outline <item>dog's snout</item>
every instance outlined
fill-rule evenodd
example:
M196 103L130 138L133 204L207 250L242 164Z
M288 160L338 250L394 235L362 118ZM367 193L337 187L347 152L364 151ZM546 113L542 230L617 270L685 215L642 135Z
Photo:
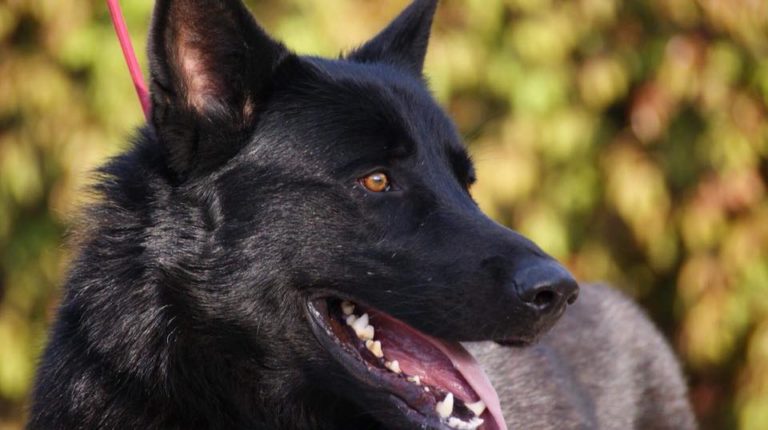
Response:
M566 304L573 304L578 296L579 288L577 283L565 269L554 261L544 260L533 264L521 270L514 279L517 287L517 293L521 300L543 315L550 314L557 315Z

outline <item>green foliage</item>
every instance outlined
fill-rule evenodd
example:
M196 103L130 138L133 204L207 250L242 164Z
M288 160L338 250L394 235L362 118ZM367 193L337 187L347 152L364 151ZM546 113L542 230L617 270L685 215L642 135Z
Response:
M566 263L581 280L607 280L637 297L669 336L690 375L692 398L704 428L768 428L768 124L768 3L760 1L666 0L443 0L426 66L435 94L457 120L477 163L480 180L473 192L486 212L521 231ZM102 0L23 1L0 2L0 429L19 428L36 361L51 320L71 250L60 245L75 215L91 170L124 146L125 137L143 120ZM250 1L261 22L296 51L332 55L362 42L399 10L406 1L338 0ZM141 52L153 4L149 0L122 2L137 47Z

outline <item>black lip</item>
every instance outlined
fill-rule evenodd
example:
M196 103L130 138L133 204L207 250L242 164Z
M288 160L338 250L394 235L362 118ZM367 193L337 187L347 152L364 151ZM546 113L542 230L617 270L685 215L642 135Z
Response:
M501 340L497 340L494 342L502 346L508 347L523 348L531 345L535 342L533 340L521 339L503 339Z
M327 301L328 297L308 300L306 308L309 324L315 337L321 345L346 371L368 389L359 390L361 395L377 393L377 401L386 398L391 404L393 409L389 413L385 412L387 421L385 424L394 428L416 428L428 430L449 430L436 413L434 408L436 403L434 397L426 393L421 389L398 376L389 374L375 369L362 358L359 353L340 341L333 333L331 328L327 324L323 316L328 314ZM398 417L392 416L396 410ZM382 392L387 394L381 396Z

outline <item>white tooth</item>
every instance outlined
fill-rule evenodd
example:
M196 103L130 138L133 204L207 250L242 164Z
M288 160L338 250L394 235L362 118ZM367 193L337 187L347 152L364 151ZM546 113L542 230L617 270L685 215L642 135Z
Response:
M354 319L350 325L353 329L358 337L363 340L373 340L374 336L374 327L369 324L369 318L367 313L359 317ZM348 325L349 323L349 317L348 319Z
M394 373L398 374L402 373L400 368L399 363L397 360L392 360L394 361L389 361L385 362L385 367Z
M374 356L378 358L382 358L383 357L383 353L380 341L367 340L365 343L366 347Z
M430 392L430 391L429 387L425 386L424 389L425 392Z
M469 409L477 416L478 416L482 415L486 408L486 407L485 403L481 400L478 401L474 403L466 404L465 406Z
M447 422L448 426L460 430L474 430L478 428L485 421L476 417L468 422L462 420L455 417L451 417Z
M374 327L370 325L367 326L361 330L356 330L356 333L359 339L366 341L371 340L374 338Z
M353 325L357 318L355 315L349 315L348 317L347 315L346 321L347 325L351 327L355 327Z
M443 401L438 402L436 406L436 410L438 414L441 418L448 418L452 414L453 410L454 399L453 394L449 392L446 396Z
M361 316L354 319L352 324L353 328L358 329L362 329L369 325L369 317L367 313L366 313Z
M406 378L408 381L413 383L417 385L421 385L420 377L418 376L410 376Z
M346 315L352 315L354 311L355 307L355 305L348 301L343 301L341 304L341 308L345 316Z
M470 430L473 430L479 427L484 423L484 419L478 418L479 417L475 417L470 420L469 424L470 426Z

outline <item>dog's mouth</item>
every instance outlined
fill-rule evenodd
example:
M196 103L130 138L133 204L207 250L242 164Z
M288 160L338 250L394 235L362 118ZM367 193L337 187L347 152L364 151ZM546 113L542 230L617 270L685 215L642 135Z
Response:
M380 311L336 298L324 298L307 302L312 329L320 342L353 376L373 389L387 392L394 405L414 427L468 430L506 430L497 394L478 362L457 342L448 342L431 337Z

